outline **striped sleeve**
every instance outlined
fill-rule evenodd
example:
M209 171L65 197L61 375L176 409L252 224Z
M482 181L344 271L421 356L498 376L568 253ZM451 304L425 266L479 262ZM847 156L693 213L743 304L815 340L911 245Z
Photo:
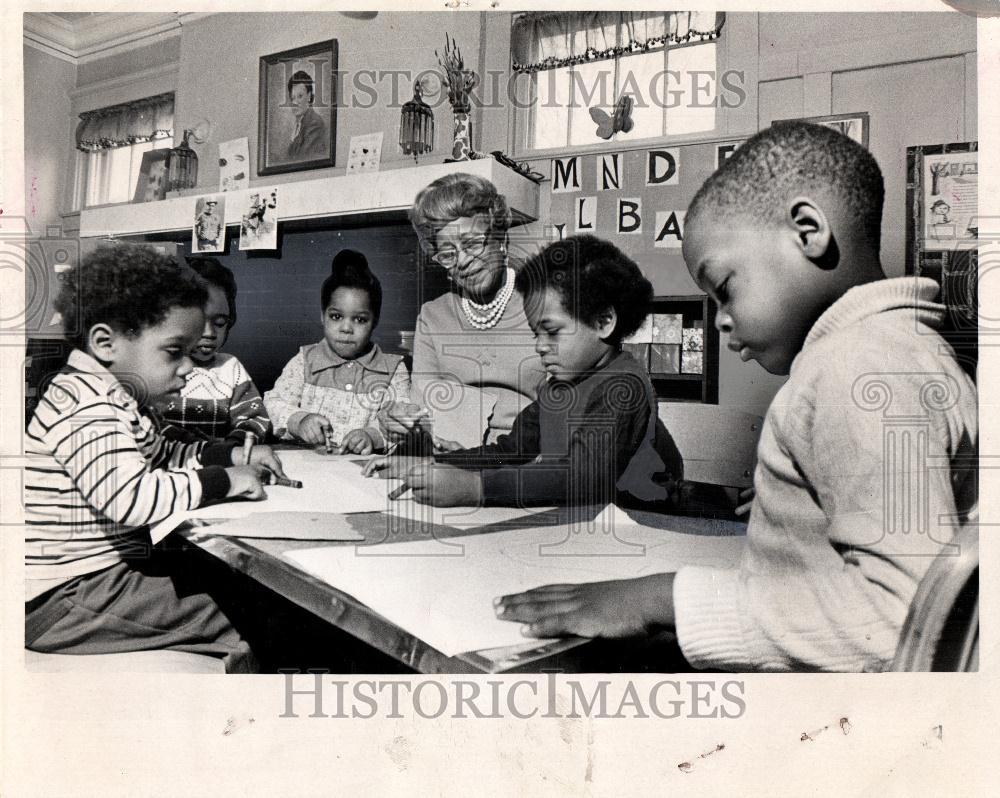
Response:
M166 441L147 418L99 399L70 413L59 414L45 430L45 438L57 463L62 467L86 502L104 516L118 523L132 527L142 526L165 518L173 512L198 507L202 499L201 481L193 470L166 470L154 467L154 461L166 463L173 468L190 463L200 445Z

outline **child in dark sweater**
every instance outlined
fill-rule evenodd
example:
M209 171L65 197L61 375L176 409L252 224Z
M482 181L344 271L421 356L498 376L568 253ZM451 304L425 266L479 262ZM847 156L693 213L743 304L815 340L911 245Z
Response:
M622 339L637 330L646 314L653 290L636 265L612 244L584 234L553 243L525 264L516 279L516 289L524 296L526 312L547 377L535 401L517 416L511 432L489 445L436 455L411 467L404 477L417 501L442 506L467 505L598 505L615 501L630 504L666 501L671 474L680 473L667 433L658 419L653 388L643 368L620 348Z

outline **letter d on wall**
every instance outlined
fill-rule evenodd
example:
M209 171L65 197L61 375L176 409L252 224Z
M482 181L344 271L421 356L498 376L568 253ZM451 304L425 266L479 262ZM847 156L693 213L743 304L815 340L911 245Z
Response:
M679 149L673 148L664 150L647 151L647 186L664 185L677 185L679 181Z

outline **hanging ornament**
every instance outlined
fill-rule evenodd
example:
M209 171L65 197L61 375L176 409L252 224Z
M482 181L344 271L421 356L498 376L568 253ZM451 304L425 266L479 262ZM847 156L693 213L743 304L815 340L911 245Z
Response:
M432 151L434 142L434 119L433 112L426 102L422 100L422 88L418 80L414 85L414 92L413 99L403 104L401 112L399 143L403 153L407 155L413 154L416 163L419 156Z
M182 143L177 147L172 148L169 153L167 170L168 174L167 191L173 191L194 188L197 182L198 160L197 154L190 147L188 141L191 130L185 130L183 136Z

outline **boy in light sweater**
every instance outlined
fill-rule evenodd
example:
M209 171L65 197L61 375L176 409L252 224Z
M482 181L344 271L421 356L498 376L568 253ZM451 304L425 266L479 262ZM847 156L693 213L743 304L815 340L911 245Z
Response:
M886 278L879 260L883 183L877 163L861 145L827 128L796 121L771 127L753 137L701 187L688 210L683 251L690 274L718 305L717 327L728 336L728 347L776 374L790 374L768 411L758 451L754 501L743 556L737 568L690 567L638 579L580 585L552 585L495 600L498 617L523 623L526 636L580 635L618 638L673 628L686 659L695 667L729 670L878 671L889 667L916 587L935 556L951 554L950 540L958 526L974 520L976 502L977 400L974 386L939 333L947 309L936 301L939 285L927 278Z

